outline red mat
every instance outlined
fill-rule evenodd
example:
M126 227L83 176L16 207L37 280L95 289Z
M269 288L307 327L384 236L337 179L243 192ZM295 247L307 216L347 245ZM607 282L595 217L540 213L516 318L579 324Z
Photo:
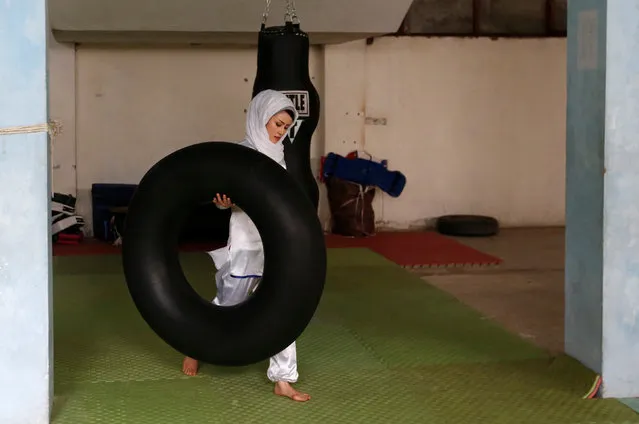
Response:
M501 259L474 249L455 240L435 232L384 232L368 238L350 238L333 235L327 235L327 246L333 248L364 247L372 250L401 266L408 267L428 267L482 265L496 265L502 263Z
M72 256L95 255L116 255L121 253L121 247L117 246L97 240L91 239L87 239L83 243L75 245L53 244L53 256ZM187 244L180 246L180 251L188 252L203 251L210 251L223 246L225 244L219 243L196 243L192 244Z
M327 248L346 248L353 247L368 248L401 266L408 267L426 267L496 265L502 263L501 259L484 253L463 244L453 239L434 232L384 232L368 238L351 238L333 235L326 235ZM120 248L112 245L97 241L88 240L79 245L54 245L53 252L54 256L120 254ZM222 246L221 244L189 244L181 247L181 251L209 251Z

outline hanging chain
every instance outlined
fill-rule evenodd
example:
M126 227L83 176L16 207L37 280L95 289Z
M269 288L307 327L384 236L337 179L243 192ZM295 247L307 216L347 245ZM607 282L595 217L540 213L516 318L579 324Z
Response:
M296 12L295 1L296 0L287 0L287 5L289 9L289 15L293 24L299 24L300 22Z
M291 2L290 0L286 0L285 15L285 22L288 22L292 20L291 9Z
M265 26L270 10L271 2L271 0L266 0L265 7L262 18L262 26Z
M294 24L299 24L300 22L296 11L295 0L286 0L285 19L286 22L290 21ZM265 26L269 15L271 6L272 0L265 0L265 8L262 17L262 26Z

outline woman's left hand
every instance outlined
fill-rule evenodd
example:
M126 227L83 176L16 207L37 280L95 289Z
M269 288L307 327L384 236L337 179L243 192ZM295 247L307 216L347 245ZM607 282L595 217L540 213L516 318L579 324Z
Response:
M232 200L225 195L221 196L218 192L217 195L213 202L217 205L224 208L228 208L232 206L233 206Z

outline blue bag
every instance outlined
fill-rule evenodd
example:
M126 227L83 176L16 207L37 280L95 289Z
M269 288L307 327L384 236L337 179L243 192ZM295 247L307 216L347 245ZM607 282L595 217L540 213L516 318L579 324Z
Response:
M406 178L400 171L389 171L384 164L370 160L360 158L348 159L337 154L330 152L326 157L323 164L322 174L324 178L332 176L345 180L368 186L376 186L386 193L393 197L398 197L402 192L406 183Z

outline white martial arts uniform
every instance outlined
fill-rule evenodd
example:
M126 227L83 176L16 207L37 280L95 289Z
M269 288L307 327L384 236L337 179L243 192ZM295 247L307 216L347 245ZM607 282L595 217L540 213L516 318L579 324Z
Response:
M213 303L223 306L230 306L244 301L258 285L262 275L264 263L263 245L258 231L253 222L245 212L233 205L229 228L229 239L226 247L209 252L218 270L216 275L217 295ZM290 110L294 116L293 124L297 119L298 115L293 103L279 91L266 90L259 93L251 102L247 112L246 139L240 144L259 151L286 168L282 142L271 143L265 126L272 116L283 110ZM298 378L296 350L296 344L294 342L284 350L270 358L267 376L272 382L283 381L294 383Z

